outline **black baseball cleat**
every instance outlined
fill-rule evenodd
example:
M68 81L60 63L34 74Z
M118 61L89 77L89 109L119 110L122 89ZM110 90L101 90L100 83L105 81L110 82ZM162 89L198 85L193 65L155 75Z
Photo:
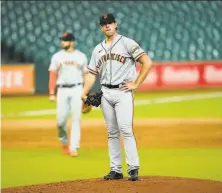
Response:
M129 173L129 177L128 180L133 181L137 181L138 179L138 169L133 169L135 170L131 170Z
M123 174L122 173L118 173L114 171L110 171L110 173L105 176L104 175L104 180L114 180L123 179Z

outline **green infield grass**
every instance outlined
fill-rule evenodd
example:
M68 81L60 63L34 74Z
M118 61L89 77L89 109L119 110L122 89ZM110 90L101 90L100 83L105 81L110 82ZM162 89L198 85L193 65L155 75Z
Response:
M108 149L80 149L80 157L74 158L62 154L59 149L45 149L21 150L17 149L13 150L8 150L2 149L2 188L26 185L55 182L78 179L101 178L109 172L109 166ZM140 176L172 176L214 180L218 181L222 181L222 150L218 149L163 149L159 148L157 149L139 149L139 153L141 165L140 172ZM126 166L125 161L123 161L124 165L123 170L124 175L127 176L126 171Z

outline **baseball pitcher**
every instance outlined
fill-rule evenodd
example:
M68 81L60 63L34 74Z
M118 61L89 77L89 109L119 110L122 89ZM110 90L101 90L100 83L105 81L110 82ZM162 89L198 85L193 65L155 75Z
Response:
M73 34L65 32L61 40L61 50L54 54L51 59L51 63L49 67L49 100L53 101L56 100L57 108L57 116L58 136L62 144L62 149L65 154L69 154L72 156L77 156L78 154L77 150L80 146L80 122L82 111L82 103L81 96L83 87L84 77L87 72L87 59L86 55L82 52L74 48L74 44L75 38ZM71 120L72 127L71 125L70 139L68 140L66 124L69 113L70 111L72 115Z
M136 143L133 131L133 119L134 105L133 92L146 78L151 68L152 64L151 60L141 47L133 40L117 33L117 24L113 15L111 14L104 14L99 21L101 30L105 35L105 40L103 41L94 48L88 68L90 73L87 76L83 91L82 99L87 105L99 106L101 102L102 111L105 119L108 135L108 143L110 162L110 173L103 177L106 180L123 179L122 168L122 160L120 140L120 132L123 136L125 153L128 167L127 172L129 175L129 180L134 181L138 180L139 159L137 149ZM100 78L100 82L102 86L100 91L96 93L89 93L96 79L97 74ZM142 66L139 76L136 78L136 62L139 62Z

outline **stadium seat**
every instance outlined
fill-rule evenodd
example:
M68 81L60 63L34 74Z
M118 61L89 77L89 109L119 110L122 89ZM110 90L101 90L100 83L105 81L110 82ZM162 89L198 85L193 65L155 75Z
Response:
M49 61L52 54L60 49L60 43L58 37L62 35L65 31L75 32L76 36L76 46L87 55L89 60L93 48L103 39L103 35L100 31L98 21L99 16L104 12L113 12L119 25L119 33L132 38L136 40L150 56L154 61L187 60L213 60L222 58L222 53L221 49L222 41L221 1L215 1L209 2L205 1L194 2L190 1L184 2L174 1L162 2L164 1L137 2L133 1L125 2L90 2L86 1L80 2L69 1L65 2L54 1L48 2L26 1L22 2L4 1L2 4L2 30L1 41L7 46L14 46L16 52L23 52L28 59L32 58L36 61Z

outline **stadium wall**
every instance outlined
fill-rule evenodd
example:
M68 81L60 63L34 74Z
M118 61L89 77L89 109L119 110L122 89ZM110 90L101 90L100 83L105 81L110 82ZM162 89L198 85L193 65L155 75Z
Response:
M222 88L222 61L186 61L182 62L155 62L151 71L149 75L141 86L136 90L139 92L144 92L156 90L160 90L179 89L202 88ZM48 72L44 74L41 70L37 70L36 65L32 64L17 64L11 65L3 64L1 71L1 94L4 95L35 94L48 94ZM98 79L93 89L94 90L100 89L100 85ZM141 65L137 65L137 74L140 70Z

